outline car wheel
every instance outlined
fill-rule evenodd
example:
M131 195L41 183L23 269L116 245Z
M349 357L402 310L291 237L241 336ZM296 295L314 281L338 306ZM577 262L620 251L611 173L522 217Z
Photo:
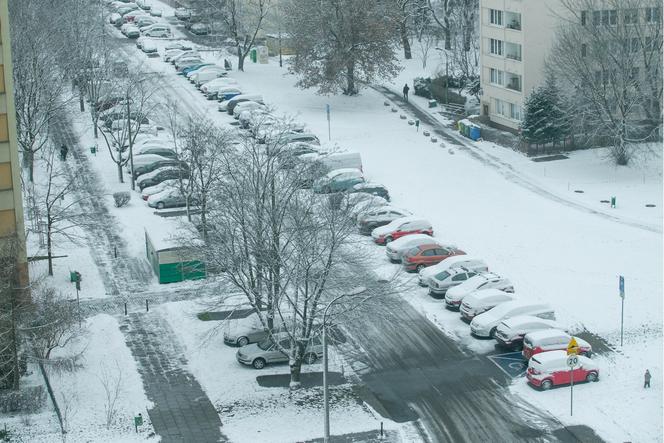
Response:
M490 337L490 338L494 339L495 337L496 332L497 328L498 327L493 327L490 331L489 335Z
M266 365L266 364L265 360L261 358L256 358L252 363L252 365L254 368L259 370L264 368Z
M158 202L156 206L159 209L164 209L165 207L164 203L162 202Z
M237 339L237 345L241 347L245 346L249 344L249 339L246 337L241 337Z
M306 364L311 364L315 363L317 359L317 355L313 353L309 353L304 356L304 360Z
M386 244L391 243L393 240L394 239L390 236L388 236L387 238L386 236L385 243Z
M550 390L553 385L551 381L552 380L544 380L541 384L542 391L543 390Z
M591 372L587 374L586 379L587 382L594 382L598 381L598 376L596 372Z
M417 274L418 273L423 269L424 269L425 266L422 264L421 264L417 266L415 270L416 270Z

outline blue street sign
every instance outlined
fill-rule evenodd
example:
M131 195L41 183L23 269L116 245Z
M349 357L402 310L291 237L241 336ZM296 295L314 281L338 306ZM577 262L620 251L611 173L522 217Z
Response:
M625 294L625 285L624 278L623 276L619 276L619 285L620 297L624 298Z

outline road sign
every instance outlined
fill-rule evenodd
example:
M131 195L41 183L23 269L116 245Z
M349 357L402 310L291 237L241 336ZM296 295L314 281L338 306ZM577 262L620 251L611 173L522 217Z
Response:
M570 355L576 355L578 352L578 344L574 337L572 337L567 347L567 354Z
M575 368L578 364L579 358L577 355L569 355L567 358L567 364L571 369Z
M623 298L624 298L625 294L625 285L624 276L620 275L622 276L619 276L619 289L620 297Z

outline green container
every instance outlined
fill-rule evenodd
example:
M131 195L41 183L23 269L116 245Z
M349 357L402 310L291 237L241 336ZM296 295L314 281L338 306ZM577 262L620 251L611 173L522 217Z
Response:
M96 155L97 149L97 147L96 146L92 146L91 145L90 150L91 153Z
M77 280L77 278L76 271L70 271L70 282L76 282Z
M250 51L250 58L253 63L256 63L257 61L257 52L256 48L252 48Z

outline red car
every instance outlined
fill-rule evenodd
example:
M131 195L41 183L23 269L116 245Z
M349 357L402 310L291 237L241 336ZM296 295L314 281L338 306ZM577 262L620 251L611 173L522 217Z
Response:
M565 385L570 384L573 376L574 383L586 382L596 382L599 378L599 368L593 361L583 355L577 356L578 360L577 366L572 370L567 365L567 355L566 351L552 351L539 354L533 357L529 361L526 375L528 383L536 387L546 390L558 385Z
M561 330L555 329L546 329L528 333L524 335L522 355L526 360L540 353L561 350L565 350L573 337ZM585 356L590 357L592 353L592 346L586 341L578 337L574 337L578 345L578 349L577 353Z
M433 229L431 223L423 219L412 216L407 216L396 219L386 225L374 229L371 234L374 242L380 245L384 245L404 236L412 234L425 234L433 236Z
M452 246L442 246L434 243L415 246L404 254L401 260L406 271L411 272L416 271L418 272L425 267L431 266L439 263L449 257L457 255L465 255L465 252Z

